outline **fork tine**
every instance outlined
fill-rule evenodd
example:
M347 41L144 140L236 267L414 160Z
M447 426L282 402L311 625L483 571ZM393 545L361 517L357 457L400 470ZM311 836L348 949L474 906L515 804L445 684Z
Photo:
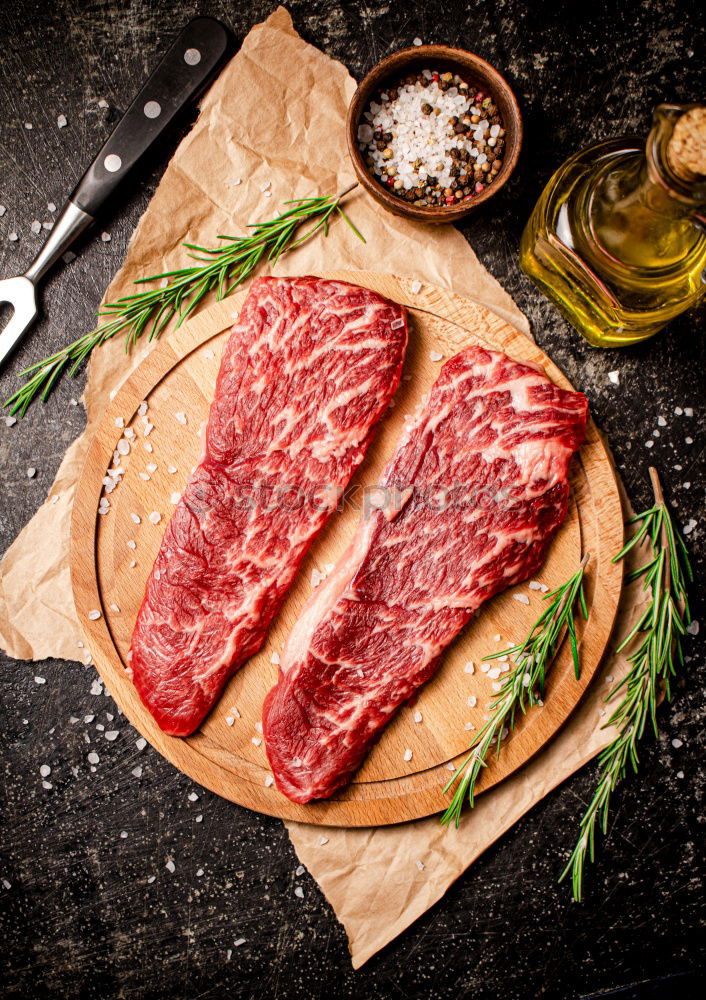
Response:
M13 315L6 327L0 333L0 367L22 338L37 315L36 299L34 285L24 275L0 281L0 303L9 303L14 309Z

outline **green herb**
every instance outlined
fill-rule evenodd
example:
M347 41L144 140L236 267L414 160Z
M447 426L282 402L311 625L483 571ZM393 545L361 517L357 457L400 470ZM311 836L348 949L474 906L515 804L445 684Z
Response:
M118 334L126 335L126 353L147 330L150 341L158 336L176 315L178 327L188 318L210 292L215 291L217 301L225 298L247 279L260 264L266 261L274 265L282 254L296 248L322 230L326 237L333 217L340 215L361 241L366 241L341 208L341 202L358 184L354 184L338 195L288 201L289 208L272 220L251 225L251 234L239 237L219 236L226 244L216 248L207 248L191 244L184 244L195 265L140 279L135 284L142 285L165 280L166 285L123 297L102 307L98 315L107 321L49 357L31 365L20 374L28 379L2 406L10 408L10 413L24 415L32 402L39 397L45 402L64 371L73 377L92 350ZM300 225L313 222L305 232L296 237Z
M581 901L586 858L594 860L596 824L606 835L611 795L625 776L629 765L637 773L638 763L637 745L649 720L657 736L656 708L661 690L671 699L671 679L683 662L682 643L690 617L685 587L693 578L685 544L675 528L665 502L656 470L649 468L656 504L628 522L639 526L635 533L613 561L622 560L635 546L645 543L651 548L648 562L628 576L628 581L644 575L644 585L650 596L648 606L634 627L618 648L618 653L632 643L639 643L628 660L630 667L628 674L609 694L605 701L609 701L622 691L622 697L607 723L618 727L618 734L599 754L600 776L591 802L581 821L579 838L559 881L571 873L574 900Z
M441 822L447 825L453 822L458 826L466 797L472 809L476 784L493 745L499 755L502 740L514 727L518 708L523 714L542 699L547 668L551 665L565 630L569 633L575 673L578 680L580 665L574 618L579 611L588 620L588 614L583 587L584 572L590 556L587 552L576 572L561 586L546 595L544 600L551 602L534 624L524 641L508 649L486 656L484 661L512 655L516 665L506 677L489 709L490 716L471 746L469 755L445 787L445 793L458 781L451 803L441 817Z

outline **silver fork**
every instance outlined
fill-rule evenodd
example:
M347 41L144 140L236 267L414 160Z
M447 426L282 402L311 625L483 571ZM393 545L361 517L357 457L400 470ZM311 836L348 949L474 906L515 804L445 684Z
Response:
M0 281L0 304L7 303L13 307L13 316L0 335L0 367L15 348L37 316L36 287L47 272L94 220L99 210L109 199L125 176L147 150L153 146L178 113L206 84L218 68L227 52L230 36L226 28L214 18L202 17L190 21L174 41L70 196L46 242L24 274Z

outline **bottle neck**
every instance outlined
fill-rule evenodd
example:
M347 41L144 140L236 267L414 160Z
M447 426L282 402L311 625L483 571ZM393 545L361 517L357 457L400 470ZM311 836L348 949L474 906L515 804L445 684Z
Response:
M678 218L701 215L706 207L706 177L692 174L684 157L683 144L677 141L676 131L690 116L689 112L699 106L664 105L656 107L653 117L653 125L647 138L645 149L645 171L649 186L647 190L648 202L655 210Z
M669 156L670 142L675 123L685 109L663 105L656 109L653 126L642 153L634 148L597 175L590 200L590 228L595 245L618 266L653 269L674 266L687 257L699 241L706 226L706 220L701 214L706 203L706 185L699 179L688 181L677 174Z

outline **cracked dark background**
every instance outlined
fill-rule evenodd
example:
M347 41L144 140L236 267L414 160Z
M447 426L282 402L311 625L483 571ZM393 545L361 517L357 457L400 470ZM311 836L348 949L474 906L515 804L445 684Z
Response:
M101 767L91 775L86 763L83 715L116 713L112 702L89 695L93 669L54 660L37 665L2 659L2 799L0 857L1 994L9 997L238 998L579 998L626 986L622 998L692 998L704 988L704 628L687 646L688 659L671 705L660 708L660 737L643 740L640 773L621 786L581 905L571 904L567 887L556 883L597 774L591 764L537 806L470 869L436 906L360 971L352 972L343 931L309 874L295 875L298 863L281 823L243 810L194 785L150 748L136 749L137 734L121 719L117 741L101 744ZM647 464L656 463L679 519L699 522L689 538L697 575L693 617L703 617L705 361L703 313L684 316L653 340L627 350L602 352L588 347L519 271L517 255L522 226L551 171L584 143L624 133L646 134L655 103L704 99L705 18L698 5L684 2L563 3L496 0L492 3L330 3L323 0L290 0L296 30L360 77L381 57L419 38L464 46L494 63L514 85L526 119L526 144L518 172L502 194L460 227L478 255L529 317L537 340L589 399L595 419L609 437L631 498L638 509L648 505ZM65 198L177 28L195 13L218 15L239 40L277 5L272 2L6 0L0 8L0 202L0 274L9 276L26 267L40 243L29 225ZM187 121L138 169L101 225L113 238L105 244L92 232L75 261L52 272L42 295L44 316L0 378L3 400L16 385L16 371L90 325L102 292L121 263L129 238ZM67 444L82 430L83 410L68 404L82 389L83 377L62 382L47 404L10 429L0 420L0 547L4 551L45 497ZM42 789L39 767L51 764L53 789ZM675 407L693 407L693 417L675 415ZM606 378L616 368L621 372L619 387ZM660 415L667 425L653 438ZM62 112L69 126L55 127Z

